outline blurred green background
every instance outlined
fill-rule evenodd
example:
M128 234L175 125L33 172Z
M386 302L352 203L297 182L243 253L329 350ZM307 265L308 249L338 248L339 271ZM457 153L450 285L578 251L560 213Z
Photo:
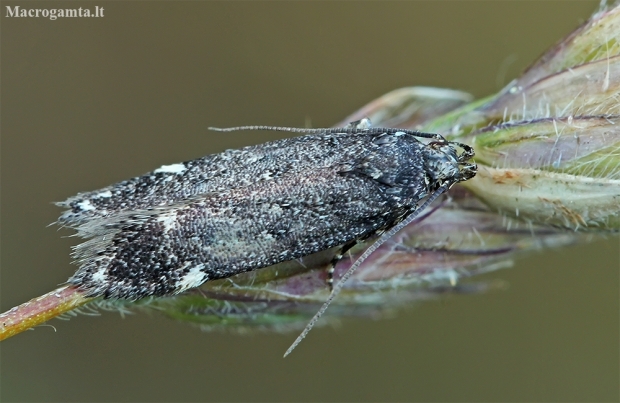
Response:
M462 89L479 97L495 92L596 10L599 1L531 2L240 2L160 1L30 2L2 2L1 20L1 191L1 307L2 311L53 289L73 272L68 252L77 241L47 225L60 213L50 202L147 172L159 166L276 138L279 133L221 134L206 131L206 127L251 124L327 127L381 94L402 86L423 85ZM116 313L51 322L56 328L41 327L1 343L1 401L283 401L324 400L421 401L619 401L619 245L616 236L592 244L524 256L512 269L491 273L476 280L506 280L509 289L476 296L456 296L423 304L383 321L347 320L338 328L315 329L287 360L280 357L297 334L260 334L245 336L201 331L155 315L136 314L123 319ZM28 8L105 7L105 18L78 19L6 18L6 5Z

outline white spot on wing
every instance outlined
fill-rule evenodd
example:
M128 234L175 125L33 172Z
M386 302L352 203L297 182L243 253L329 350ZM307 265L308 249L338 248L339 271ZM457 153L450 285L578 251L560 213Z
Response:
M176 212L170 212L160 216L157 219L158 222L162 223L163 226L165 231L175 228L176 224L176 220L177 216Z
M176 174L184 172L187 169L184 164L178 163L176 164L168 165L164 165L154 171L156 173L174 173Z
M98 283L104 283L106 279L105 271L106 271L105 267L102 267L96 272L92 275L92 281Z
M95 210L96 209L91 203L89 200L87 200L80 202L77 206L83 211Z
M184 291L188 289L196 287L202 284L207 278L207 274L201 271L204 269L204 264L200 264L191 268L188 273L183 276L179 281L176 286L176 292L179 293Z
M101 192L95 195L96 198L108 198L112 197L112 195L111 191L103 191L105 192Z

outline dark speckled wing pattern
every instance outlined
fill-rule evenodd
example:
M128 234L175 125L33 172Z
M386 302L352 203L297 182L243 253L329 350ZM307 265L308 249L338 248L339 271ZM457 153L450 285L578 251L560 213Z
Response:
M77 285L89 295L133 299L174 294L199 285L205 281L224 277L297 258L357 239L362 239L390 226L415 209L417 203L430 192L424 164L426 146L411 135L363 133L330 133L307 135L229 151L182 163L164 166L153 172L94 192L81 193L59 204L68 209L59 219L59 223L73 227L88 241L77 246L74 255L80 267L69 282Z

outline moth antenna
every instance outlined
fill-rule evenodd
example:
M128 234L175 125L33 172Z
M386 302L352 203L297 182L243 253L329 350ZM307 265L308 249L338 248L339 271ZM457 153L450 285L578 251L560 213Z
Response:
M440 187L415 211L404 220L383 234L370 246L364 252L349 268L334 287L329 297L309 322L301 333L284 354L284 357L288 356L295 348L306 336L327 309L331 303L341 291L345 283L355 271L372 253L404 227L408 225L437 198L452 186L452 182L444 184Z
M262 130L277 131L291 132L300 133L322 133L334 130L333 128L303 128L285 127L273 126L253 125L248 126L243 126L223 128L213 127L209 127L208 129L213 131L226 132L238 131L245 130L258 131ZM343 128L344 132L348 132L348 130Z
M411 135L417 137L435 139L443 142L447 142L442 135L434 133L427 133L406 129L392 128L370 127L364 126L365 121L352 122L349 126L336 128L298 128L290 127L268 126L259 125L241 126L225 128L209 127L209 130L221 132L228 132L246 130L260 131L263 130L288 132L313 134L326 133L344 133L353 134L363 132L377 134L381 134L385 133L389 134L402 133Z

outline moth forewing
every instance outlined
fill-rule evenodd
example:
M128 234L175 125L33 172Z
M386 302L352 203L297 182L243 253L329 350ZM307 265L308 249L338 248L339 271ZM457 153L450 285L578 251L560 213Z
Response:
M311 129L253 126L219 130L228 131L243 129L287 131L304 135L210 155L196 160L162 166L150 173L91 192L81 193L59 204L67 209L59 219L59 223L74 227L87 241L74 250L79 269L68 281L92 297L135 299L176 294L213 279L229 277L384 233L414 213L425 198L437 196L451 185L475 176L476 166L469 162L474 151L466 145L446 141L441 135L390 128L371 128L365 119L343 128ZM419 138L432 139L428 144L420 142ZM464 149L459 155L455 146Z

